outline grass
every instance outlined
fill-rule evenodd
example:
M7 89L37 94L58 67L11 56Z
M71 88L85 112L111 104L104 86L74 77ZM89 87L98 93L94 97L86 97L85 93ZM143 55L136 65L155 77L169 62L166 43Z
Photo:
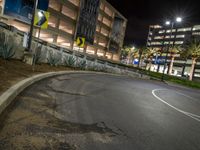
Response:
M167 75L165 73L164 79L165 81L169 81L170 82L175 83L189 87L193 88L197 88L200 89L200 82L196 81L189 81L189 80L178 77ZM161 80L162 76L162 75L161 73L153 72L146 71L146 75L147 73L150 77L155 78Z

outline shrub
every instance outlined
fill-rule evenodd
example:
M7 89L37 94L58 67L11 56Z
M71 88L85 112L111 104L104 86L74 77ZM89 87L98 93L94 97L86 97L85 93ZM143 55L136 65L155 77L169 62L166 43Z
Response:
M74 57L75 56L66 56L64 60L64 65L70 67L75 67L75 61L76 61Z
M7 36L3 31L0 31L0 57L1 57L6 60L8 60L14 56L15 54L15 50L13 49L14 45L13 47L14 44L13 43L14 39L10 36Z
M48 51L48 56L47 60L50 65L53 66L57 66L59 64L60 58L55 54L54 54L53 50L49 50L51 51Z
M84 70L86 67L86 60L80 60L77 65L77 67L81 69L82 70Z

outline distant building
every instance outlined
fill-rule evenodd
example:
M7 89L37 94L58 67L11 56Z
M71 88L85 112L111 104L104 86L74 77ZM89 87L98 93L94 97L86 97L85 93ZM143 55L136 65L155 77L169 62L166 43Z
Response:
M48 24L49 25L47 30L42 30L40 35L40 39L63 47L82 52L112 60L119 61L121 48L123 44L127 22L126 18L114 8L105 0L49 0L49 3L47 11L50 12L50 16ZM0 21L13 26L19 30L25 32L29 31L29 25L27 21L23 21L15 16L10 16L4 14L3 10L5 10L4 6L5 2L10 0L0 0L0 11L2 12L0 17ZM75 40L77 36L81 36L86 38L86 44L84 48L78 48L76 44ZM27 4L27 8L32 6L32 0L26 0ZM34 36L38 37L38 29L34 28ZM30 14L24 14L23 18L24 17L30 17ZM15 3L20 1L22 0L14 0Z
M149 31L147 39L147 47L156 48L156 49L161 51L162 55L160 58L162 58L162 60L158 60L163 62L163 61L166 56L166 50L168 46L179 45L183 46L184 47L193 39L191 38L195 38L200 40L200 25L186 26L174 26L174 27L171 31L171 27L170 26L150 25L149 27ZM188 60L185 69L185 60L178 56L177 54L177 56L174 63L174 70L178 75L185 74L189 73L189 71L191 64L191 60ZM194 76L199 77L200 77L200 61L198 61L195 67L195 71ZM159 57L157 54L154 59L156 61L158 61L157 58L159 58ZM169 65L170 57L170 53L168 56L168 63ZM161 66L160 72L162 72L163 66ZM154 71L158 70L157 69L157 67L155 64L156 68Z
M168 26L151 25L149 28L149 32L147 40L147 46L149 47L153 47L158 49L162 49L164 47L168 45L172 46L173 45L184 45L189 41L190 41L192 37L199 38L200 38L200 25L189 26L185 27L178 27L174 26L173 30L172 28L172 33L171 35L171 30L169 26L167 27Z

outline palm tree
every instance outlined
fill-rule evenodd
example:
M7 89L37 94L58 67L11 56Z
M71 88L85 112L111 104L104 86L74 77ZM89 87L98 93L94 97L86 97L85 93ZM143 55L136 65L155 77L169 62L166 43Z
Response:
M174 46L169 49L169 50L171 57L171 59L169 67L169 73L167 74L171 75L172 73L173 66L174 60L177 54L181 52L182 49L181 46L177 45Z
M138 57L138 50L135 48L130 47L126 46L122 49L122 55L123 53L124 57L127 57L128 61L127 63L130 64L133 60L134 58Z
M148 65L146 66L146 70L151 70L153 56L159 51L155 48L149 47L148 46L145 50L144 52L143 50L143 55L144 53L145 57L148 61Z
M146 55L144 55L146 47L141 47L139 48L138 49L138 59L139 57L138 62L138 66L136 67L140 68L141 64L141 63L145 57L144 56Z
M200 41L195 39L188 45L186 52L186 55L191 56L192 60L192 67L191 65L189 80L192 80L193 78L194 69L197 62L197 59L200 58Z

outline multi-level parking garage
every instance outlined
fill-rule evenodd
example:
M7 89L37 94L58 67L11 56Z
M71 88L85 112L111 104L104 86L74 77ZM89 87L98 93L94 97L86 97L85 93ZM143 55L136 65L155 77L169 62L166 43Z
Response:
M69 49L82 52L93 55L97 57L105 58L111 60L118 61L119 59L121 47L122 47L127 23L127 19L122 15L105 0L93 0L98 2L97 8L97 12L95 26L95 32L93 35L92 42L86 42L84 48L77 47L75 40L77 36L78 26L81 25L80 19L82 15L82 11L84 0L49 0L48 9L47 11L50 13L50 16L48 24L48 28L45 30L41 30L40 35L40 39ZM19 30L25 32L29 32L30 25L21 20L4 14L4 8L6 0L0 0L1 14L0 21L7 24L15 27ZM37 38L40 29L35 28L33 34Z

